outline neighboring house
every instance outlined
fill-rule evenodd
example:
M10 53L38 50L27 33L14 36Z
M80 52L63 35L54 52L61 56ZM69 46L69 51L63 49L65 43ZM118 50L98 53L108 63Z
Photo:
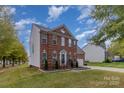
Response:
M72 62L74 67L77 61L77 41L70 31L69 31L65 25L61 25L53 29L50 29L33 23L32 28L30 40L30 66L34 66L39 68L44 69L44 66L47 59L48 65L48 70L55 69L56 61L57 63L59 68L70 68L72 64ZM83 57L84 53L80 58L80 59L84 60Z
M82 67L84 65L85 57L85 53L81 48L77 46L77 55L78 67Z
M103 62L105 59L105 49L103 47L93 44L89 44L91 43L87 44L87 45L83 47L83 51L85 52L85 61L94 62Z

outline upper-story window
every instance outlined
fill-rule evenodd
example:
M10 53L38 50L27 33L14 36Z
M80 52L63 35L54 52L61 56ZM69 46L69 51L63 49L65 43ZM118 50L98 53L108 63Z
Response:
M73 58L71 56L71 52L69 52L69 59Z
M68 39L68 45L70 48L72 44L72 40L70 39Z
M65 32L64 29L61 29L61 31L64 35Z
M65 38L63 37L61 37L61 46L65 46Z
M46 44L47 42L47 34L42 34L41 37L42 42L41 40L42 44Z
M76 41L74 39L73 44L76 45Z
M56 35L52 35L52 44L57 44L57 36Z

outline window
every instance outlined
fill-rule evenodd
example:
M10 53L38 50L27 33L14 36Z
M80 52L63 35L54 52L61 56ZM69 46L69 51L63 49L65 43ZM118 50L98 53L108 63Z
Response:
M65 31L62 29L61 30L61 31L64 35Z
M71 54L71 52L69 52L68 57L70 59L72 59Z
M73 41L74 45L76 45L76 41L75 40Z
M57 53L58 52L54 51L52 53L52 61L55 65L55 63L57 60Z
M42 44L46 44L47 42L47 34L42 34L41 39L42 37L41 41L42 39Z
M33 55L34 53L34 45L32 43L32 51L31 49Z
M57 37L58 36L54 35L52 37L52 44L57 44Z
M65 38L63 37L61 37L61 46L65 46Z
M68 43L69 47L71 47L72 41L71 39L68 39Z
M57 59L57 55L56 51L53 51L52 55L52 59Z
M42 59L43 57L43 61L44 63L47 59L47 54L45 50L43 50Z

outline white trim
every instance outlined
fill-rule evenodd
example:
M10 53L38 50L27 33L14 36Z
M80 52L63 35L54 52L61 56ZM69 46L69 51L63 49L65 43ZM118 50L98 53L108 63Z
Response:
M44 49L42 53L42 58L44 61L44 54L43 56L44 52L46 54L46 58L45 58L47 61L47 53L45 49Z
M72 40L70 39L68 39L68 47L71 47L72 45Z
M61 46L65 46L65 38L63 37L61 37Z

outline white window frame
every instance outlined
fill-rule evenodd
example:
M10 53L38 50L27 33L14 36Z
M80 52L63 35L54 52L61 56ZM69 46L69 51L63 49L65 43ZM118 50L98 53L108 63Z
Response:
M47 44L47 40L47 34L42 34L41 36L41 40L42 44ZM45 39L46 41L45 43L43 43L43 39Z
M57 36L56 35L52 35L52 40L52 44L55 45L57 44ZM56 44L53 43L55 40L56 42Z
M46 50L43 50L42 55L43 62L45 59L47 60L47 54ZM46 54L46 59L45 57L44 59L44 54Z
M76 41L75 40L73 41L74 45L76 45Z
M71 47L72 45L72 40L70 39L68 39L68 46Z
M57 52L54 50L52 53L52 59L58 60L57 59ZM55 57L54 55L55 53Z
M61 37L61 46L65 46L65 38L63 37Z

